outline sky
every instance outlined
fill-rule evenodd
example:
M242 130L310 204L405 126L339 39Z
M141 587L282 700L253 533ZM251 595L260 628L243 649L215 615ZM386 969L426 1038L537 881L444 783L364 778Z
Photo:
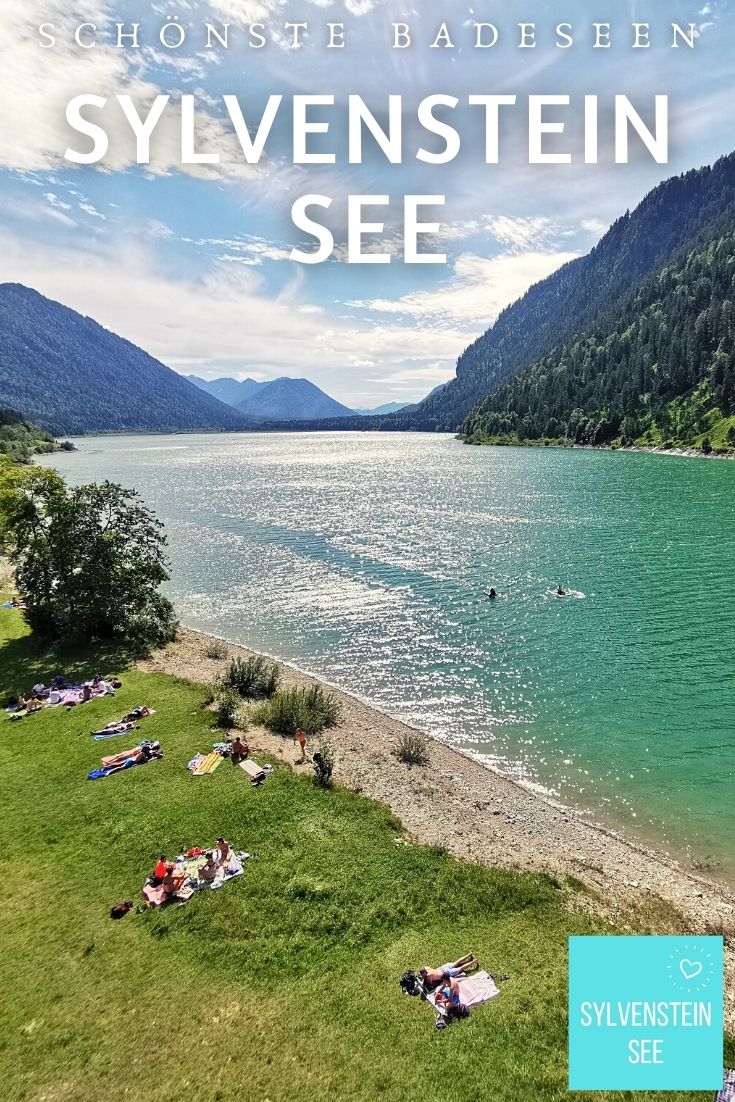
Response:
M711 161L735 148L731 91L735 32L730 0L552 0L105 0L3 0L0 27L0 282L21 282L99 321L180 372L240 378L306 377L354 408L417 400L453 374L457 356L532 284L593 247L610 224L664 178ZM631 163L613 164L609 107L614 93L625 94L650 122L653 94L668 94L671 120L669 164L657 164L637 139L631 142ZM349 94L360 95L384 124L389 94L403 96L404 157L393 165L368 138L362 164L347 164L345 103ZM437 93L458 97L463 106L443 116L461 131L462 152L450 165L434 166L416 160L416 148L431 141L418 131L415 108L423 97ZM348 194L389 194L391 205L367 216L386 221L383 237L369 237L370 248L390 251L391 264L346 264L346 200ZM99 165L76 166L63 157L68 146L90 146L64 119L69 99L90 92L110 100L103 114L111 148ZM447 255L446 265L403 264L403 195L446 194L446 207L425 212L442 227L426 245ZM293 165L289 98L295 94L333 94L336 106L313 111L331 130L313 139L313 148L336 152L337 164ZM333 257L321 265L302 265L289 258L291 249L311 247L290 216L294 200L313 191L331 196L334 204L324 215L337 243ZM528 164L526 105L528 95L569 94L571 107L551 111L548 118L567 122L564 135L547 139L549 149L572 151L572 164ZM221 97L236 94L252 132L271 93L285 96L260 164L245 164ZM134 142L114 96L129 94L143 112L161 91L173 97L152 142L150 165L136 165ZM483 116L465 103L471 94L515 94L519 103L502 116L499 165L485 164ZM198 149L220 151L220 164L180 165L180 94L196 96ZM601 107L599 165L582 164L581 97L597 93ZM494 23L500 38L493 49L473 49L474 22ZM205 50L207 20L219 29L229 21L231 49ZM187 32L184 47L167 51L157 36L170 19ZM695 48L672 48L671 22L696 25ZM116 23L140 22L138 49L116 47ZM611 22L611 49L592 49L593 22ZM410 24L410 49L391 50L392 22ZM650 23L650 49L631 49L633 21ZM72 38L79 23L95 24L94 48L81 49ZM536 48L518 49L519 21L535 23ZM308 22L301 50L291 48L285 22ZM246 25L265 23L265 48L248 49ZM328 22L344 23L344 49L327 49ZM570 23L574 46L556 48L554 27ZM454 47L430 48L444 20ZM38 27L53 23L54 49L42 48Z

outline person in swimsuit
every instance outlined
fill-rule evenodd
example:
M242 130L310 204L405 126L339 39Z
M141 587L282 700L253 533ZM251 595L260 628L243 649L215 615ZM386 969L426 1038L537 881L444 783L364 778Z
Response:
M437 1010L446 1013L451 1009L458 1008L461 1004L459 985L457 978L452 977L447 981L442 984L435 994L435 1003Z
M215 880L217 872L217 865L214 859L212 852L207 853L207 861L200 869L198 875L200 880L204 883L210 884Z
M217 851L217 858L218 864L223 866L226 865L230 858L231 854L231 849L229 843L220 837L218 838L216 847Z
M249 757L250 751L248 744L241 739L239 735L232 740L231 747L231 758L233 765L237 765L243 760Z
M419 975L427 991L433 991L441 984L478 969L479 963L474 955L470 953L453 962L447 962L437 969L433 969L425 966L419 970Z
M297 728L294 737L294 742L298 744L301 750L301 761L306 762L306 756L307 736L301 728Z

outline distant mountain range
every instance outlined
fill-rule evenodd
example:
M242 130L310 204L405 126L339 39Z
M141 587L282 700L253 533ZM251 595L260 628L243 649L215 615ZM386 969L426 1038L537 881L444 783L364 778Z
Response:
M223 378L207 382L195 376L184 377L98 323L20 284L1 284L0 289L0 404L57 436L102 432L152 432L227 431L250 429L275 421L354 417L354 411L331 398L308 380L283 378L267 382Z
M320 419L340 419L357 415L364 416L386 415L404 408L404 404L393 402L371 409L354 410L333 399L308 379L281 377L274 380L259 382L250 378L240 381L227 377L207 380L192 374L185 377L193 384L216 398L233 406L250 419L257 421L308 421Z
M19 284L4 284L0 286L0 405L16 411L55 435L81 434L94 432L232 430L248 427L246 416L192 385L189 381L126 340L120 338L92 320Z

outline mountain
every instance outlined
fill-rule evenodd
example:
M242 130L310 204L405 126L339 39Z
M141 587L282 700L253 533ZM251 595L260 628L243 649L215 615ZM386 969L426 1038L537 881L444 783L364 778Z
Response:
M395 413L407 407L408 403L390 402L383 405L370 409L357 408L353 412L361 416L377 416Z
M0 284L0 405L10 407L56 435L117 431L163 432L245 428L248 424L243 415L209 395L131 343L106 330L96 322L20 284Z
M265 384L250 378L240 381L227 377L223 377L212 380L205 380L195 375L191 374L186 377L192 384L221 401L231 406L235 407L252 395Z
M682 253L676 260L657 271L589 327L500 385L469 414L460 431L469 442L492 440L532 441L546 438L584 444L635 443L730 449L735 443L735 219L729 231Z
M323 418L353 417L355 412L328 396L315 385L306 379L295 379L283 377L264 384L254 393L238 404L238 410L252 420L277 421L301 420L308 421Z
M524 296L504 310L491 328L468 347L458 360L456 377L413 409L401 411L370 427L400 429L456 430L473 407L514 374L541 359L622 303L646 278L674 261L682 249L692 249L728 230L735 218L735 153L709 166L665 181L649 193L632 213L627 212L617 220L590 253L565 265L548 278L530 288Z

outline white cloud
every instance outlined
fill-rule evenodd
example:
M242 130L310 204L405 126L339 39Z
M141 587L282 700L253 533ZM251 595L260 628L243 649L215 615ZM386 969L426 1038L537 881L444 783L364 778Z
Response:
M131 95L141 113L162 90L138 73L142 63L135 50L118 49L99 40L93 49L79 49L73 45L74 30L81 22L96 24L101 35L110 22L110 0L67 0L63 11L57 10L50 16L48 0L3 0L3 34L14 47L5 51L0 72L0 100L3 104L3 131L0 146L0 166L27 172L50 170L63 164L67 146L90 141L70 129L65 120L66 104L74 97L86 91L109 99L99 117L110 138L110 149L99 168L117 172L136 164L135 139L114 97L121 93ZM258 169L245 163L235 133L223 120L200 108L197 118L197 147L220 152L219 165L180 165L181 117L177 103L169 102L151 143L151 174L168 174L176 169L201 178L234 178L253 177ZM56 41L54 48L42 48L37 26L53 22Z
M469 253L461 255L454 264L453 276L447 283L434 290L412 292L396 300L376 299L350 303L379 313L423 319L436 325L489 326L504 308L519 297L533 284L546 277L578 254L568 252L550 252L528 251L523 253L507 253L491 258L485 258Z
M551 238L558 235L559 231L554 227L550 219L546 217L519 217L498 216L488 218L486 222L487 228L491 235L500 243L513 250L522 250L537 249L548 244Z
M298 297L298 284L287 289L276 299L267 298L256 269L230 264L216 265L203 280L175 279L159 271L145 248L109 239L86 251L30 243L9 233L0 233L0 281L21 282L87 315L178 370L217 375L260 372L269 377L284 374L309 377L349 405L376 404L396 394L419 399L426 391L426 366L440 364L442 379L452 375L456 358L467 344L467 333L459 327L369 322L333 318ZM381 382L371 381L377 363L381 365ZM433 382L440 368L433 367L429 379Z

